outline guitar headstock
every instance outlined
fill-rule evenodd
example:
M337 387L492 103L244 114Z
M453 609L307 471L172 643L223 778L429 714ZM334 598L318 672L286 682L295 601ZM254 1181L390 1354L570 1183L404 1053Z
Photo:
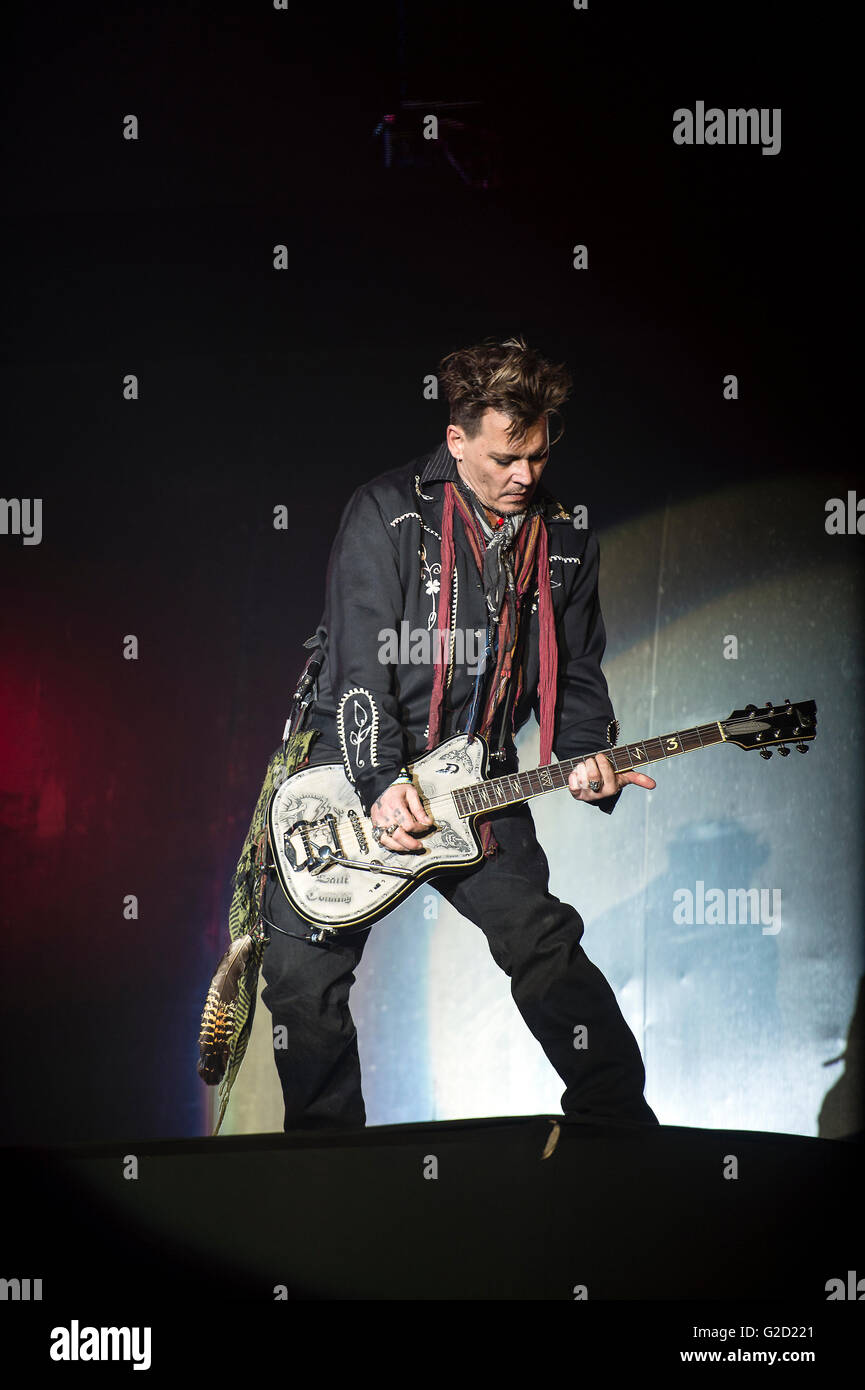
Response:
M792 703L787 699L782 706L772 706L770 701L761 709L751 704L742 710L733 711L729 719L720 722L727 741L747 750L758 748L765 759L771 757L771 748L776 745L781 756L789 755L788 743L794 743L801 753L808 752L808 742L817 736L816 702L812 701Z

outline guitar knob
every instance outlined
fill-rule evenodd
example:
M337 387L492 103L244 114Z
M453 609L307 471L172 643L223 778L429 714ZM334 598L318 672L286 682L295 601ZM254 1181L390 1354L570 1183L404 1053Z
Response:
M783 757L789 756L790 750L788 746L780 745L777 751Z
M803 754L807 753L808 749L808 744L800 742L796 746L798 751Z
M772 749L762 748L758 751L760 751L760 756L765 759L770 759L772 755Z

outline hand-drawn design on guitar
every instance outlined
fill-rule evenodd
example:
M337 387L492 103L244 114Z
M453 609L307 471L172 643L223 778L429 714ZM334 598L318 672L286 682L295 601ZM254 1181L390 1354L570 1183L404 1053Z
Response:
M489 777L489 748L481 736L455 735L408 766L412 779L433 822L420 851L400 853L378 846L347 769L339 764L312 765L293 774L273 791L268 807L268 828L278 880L298 914L324 934L338 936L339 929L370 924L384 916L425 880L478 863L484 855L475 821L482 815L567 786L569 773L586 757L604 754L618 773L722 743L732 743L745 750L756 749L767 760L775 747L782 757L789 756L791 742L803 754L817 734L816 703L785 701L784 705L736 709L727 720L714 720L694 727L527 770Z
M449 749L447 761L438 770L444 773L450 773L451 768L456 764L456 772L461 768L470 776L474 775L476 761L472 754L470 745L455 747L457 748ZM433 752L440 756L443 745Z
M472 853L472 848L466 839L459 835L453 828L448 821L438 817L437 826L442 845L447 848L453 848L468 853Z
M313 902L349 904L353 901L350 893L328 893L322 892L317 889L310 889L307 895L307 901Z

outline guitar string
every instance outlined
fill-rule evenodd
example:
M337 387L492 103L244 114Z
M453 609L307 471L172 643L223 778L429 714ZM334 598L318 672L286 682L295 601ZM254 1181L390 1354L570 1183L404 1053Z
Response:
M467 816L460 813L455 800L455 794L459 791L465 792L477 787L487 788L493 781L501 781L505 779L500 777L466 785L447 792L438 793L430 798L423 798L423 803L426 807L430 808L451 803L459 819L468 820L472 814L486 814L494 810L517 804L521 802L552 791L565 789L566 782L558 786L542 787L538 790L530 789L524 794L510 801L498 802L487 808L483 808L477 813L473 811ZM351 820L340 816L332 823L338 839L343 834L350 835L354 833L354 826ZM686 734L699 733L703 730L714 730L717 726L717 720L685 731ZM512 774L515 778L548 769L527 769L524 773L516 772ZM635 770L630 765L626 768L617 768L617 772ZM575 764L586 759L578 758L566 760ZM640 741L643 745L656 741L650 738ZM551 764L549 768L562 768L564 764ZM664 754L661 758L646 761L662 761L668 756ZM612 751L616 752L620 750L597 750L606 754ZM586 758L596 757L598 753L586 754ZM385 850L384 852L393 854L398 852ZM664 735L664 740L674 735ZM701 743L698 747L706 746ZM620 748L627 747L623 744ZM684 737L680 733L679 738ZM637 745L626 745L628 747Z
M639 740L630 745L619 745L615 750L603 749L580 758L569 759L562 763L551 764L544 768L535 768L473 783L423 799L423 804L429 808L451 803L459 819L468 820L475 814L482 815L558 790L563 790L568 782L555 786L543 786L536 790L531 788L523 794L509 801L499 802L478 811L471 810L468 815L461 814L455 800L457 792L467 792L476 788L488 788L494 781L502 782L507 775L516 778L563 767L569 762L575 764L602 753L606 756L611 752L618 753L636 747L656 742L662 745L670 738L675 738L680 742L689 735L696 734L701 738L701 742L690 749L684 748L670 754L662 752L661 757L646 759L647 763L665 761L671 756L680 756L682 752L695 751L699 748L707 746L702 741L702 731L715 731L721 721L711 722L671 734ZM723 728L729 732L745 731L759 716L759 710L756 715L743 720L723 721ZM342 834L350 835L355 833L354 823L346 817L338 817L332 823L338 839ZM630 763L627 767L616 768L617 772L634 771L634 766ZM384 850L385 853L395 854L399 852Z

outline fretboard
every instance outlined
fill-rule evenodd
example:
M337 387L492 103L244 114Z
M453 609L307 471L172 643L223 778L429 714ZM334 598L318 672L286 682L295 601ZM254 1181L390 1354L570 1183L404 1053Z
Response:
M587 757L597 757L597 753L569 759L526 771L507 774L460 788L452 793L458 813L462 817L520 802L567 786L569 774ZM716 721L659 737L599 750L612 764L617 772L639 770L646 765L720 743L725 739L721 723Z

